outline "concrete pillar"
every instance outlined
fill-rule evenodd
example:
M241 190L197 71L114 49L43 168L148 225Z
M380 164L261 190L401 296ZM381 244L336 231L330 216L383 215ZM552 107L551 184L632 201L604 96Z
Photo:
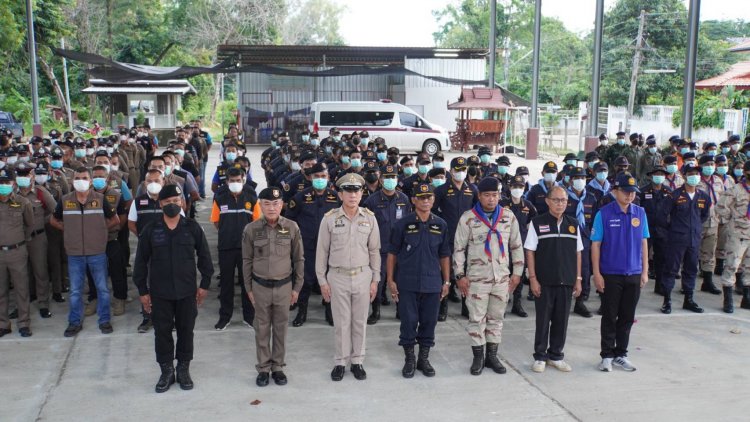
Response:
M539 128L527 128L526 151L526 159L538 159L539 132Z
M587 136L586 138L585 136L584 152L587 153L594 151L598 144L599 140L598 136ZM599 157L602 158L604 157Z

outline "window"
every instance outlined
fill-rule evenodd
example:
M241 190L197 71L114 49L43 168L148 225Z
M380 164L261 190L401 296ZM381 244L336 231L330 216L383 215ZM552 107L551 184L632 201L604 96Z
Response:
M9 113L0 113L0 123L12 123L12 121Z
M169 114L168 111L168 103L170 100L170 95L158 95L157 98L157 114L161 115L165 115Z
M130 100L130 114L134 114L141 110L145 113L150 114L155 112L154 101L152 100Z
M394 112L375 112L353 111L326 111L320 113L320 126L327 126L390 126L394 116Z
M420 127L419 124L419 120L416 115L409 113L401 112L400 111L399 116L401 123L401 125L415 128Z

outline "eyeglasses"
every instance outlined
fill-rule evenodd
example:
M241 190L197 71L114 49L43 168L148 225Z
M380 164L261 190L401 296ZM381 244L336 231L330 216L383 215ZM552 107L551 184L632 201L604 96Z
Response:
M567 203L567 198L547 198L549 201L555 204L559 204L558 205Z

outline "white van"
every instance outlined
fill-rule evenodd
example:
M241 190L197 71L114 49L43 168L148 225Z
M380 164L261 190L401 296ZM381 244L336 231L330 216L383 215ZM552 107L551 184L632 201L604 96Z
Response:
M328 136L328 132L333 126L343 133L367 130L371 140L377 137L383 137L389 147L396 147L405 152L424 151L432 155L442 150L446 151L450 149L450 141L448 133L444 128L428 122L422 117L404 105L385 100L379 101L323 102L311 103L312 126L309 130L318 132L322 138Z

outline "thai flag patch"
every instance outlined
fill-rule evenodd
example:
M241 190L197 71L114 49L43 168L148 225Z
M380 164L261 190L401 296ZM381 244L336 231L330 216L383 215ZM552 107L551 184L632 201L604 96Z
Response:
M542 225L538 227L540 228L539 229L540 233L546 233L550 232L550 226L548 225Z

